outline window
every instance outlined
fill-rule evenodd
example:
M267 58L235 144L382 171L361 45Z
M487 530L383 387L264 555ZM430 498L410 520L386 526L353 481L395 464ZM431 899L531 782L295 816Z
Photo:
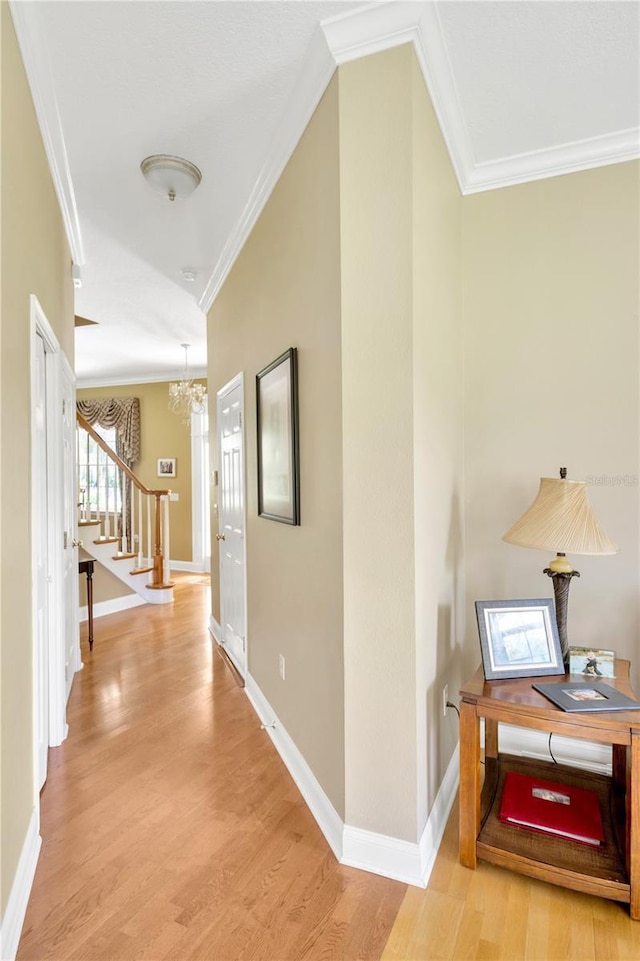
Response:
M114 464L89 434L82 430L78 430L78 468L80 500L80 507L83 518L89 512L96 514L120 513L122 507L121 490L118 467ZM116 437L116 428L106 428L94 425L95 432L115 451Z

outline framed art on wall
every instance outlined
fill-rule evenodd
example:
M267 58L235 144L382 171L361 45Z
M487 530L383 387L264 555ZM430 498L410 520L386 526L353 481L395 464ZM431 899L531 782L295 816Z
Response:
M292 525L300 525L299 490L298 384L297 379L297 348L290 348L256 375L257 413L258 497L258 515L264 518Z
M485 677L489 680L504 678L565 674L553 603L552 598L531 600L475 601Z
M176 458L159 458L157 461L157 477L176 477Z

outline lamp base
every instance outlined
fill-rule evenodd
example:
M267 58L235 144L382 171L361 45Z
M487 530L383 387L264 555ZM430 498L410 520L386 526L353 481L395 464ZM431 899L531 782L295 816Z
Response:
M556 619L564 666L568 669L569 665L569 644L567 634L567 624L568 598L571 579L576 576L580 576L579 572L574 570L561 572L555 571L551 567L545 568L543 572L552 578L553 582L555 603Z

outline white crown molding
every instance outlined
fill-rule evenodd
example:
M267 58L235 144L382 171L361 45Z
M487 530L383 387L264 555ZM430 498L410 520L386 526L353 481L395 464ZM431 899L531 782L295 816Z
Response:
M33 12L38 5L16 0L8 0L15 29L54 186L57 196L73 262L77 265L83 265L85 261L78 211L53 81L49 69L45 44L40 37Z
M374 5L337 15L321 22L321 27L336 64L339 65L413 41L426 3L418 3L411 0L387 0Z
M461 192L465 193L470 174L476 165L469 136L443 34L440 20L435 3L421 3L422 13L414 37L414 49L449 155Z
M479 164L474 156L442 30L437 3L411 0L385 0L323 21L314 39L302 78L274 138L269 155L261 170L248 202L226 245L198 302L204 313L208 312L320 100L336 66L407 43L412 44L444 138L461 193L464 195L640 158L640 131L636 129L616 132L606 136Z
M259 174L248 201L238 222L230 235L198 302L198 306L206 314L210 308L282 173L287 164L328 85L336 66L322 33L318 32L312 40L301 78L279 124L266 160Z
M597 137L475 165L466 178L463 194L469 194L586 170L618 163L640 159L640 127Z
M10 892L5 912L0 925L0 956L3 961L11 961L15 958L36 870L42 839L39 833L39 811L37 807L33 809Z
M177 381L182 378L165 373L143 376L132 373L116 377L96 378L77 376L76 386L78 390L92 388L105 388L113 386L133 386L138 384L155 383L168 383ZM189 375L191 379L207 379L207 368L190 368Z

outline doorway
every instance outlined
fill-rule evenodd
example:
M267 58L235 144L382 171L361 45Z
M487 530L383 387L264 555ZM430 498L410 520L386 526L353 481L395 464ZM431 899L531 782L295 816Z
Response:
M74 604L74 578L77 592L77 549L75 537L75 487L70 481L74 476L74 445L71 425L75 426L75 387L73 374L63 355L56 337L36 297L32 295L30 313L31 335L31 510L33 697L34 786L37 796L46 779L48 747L60 745L67 735L66 704L73 675L80 665L77 603Z
M239 374L217 393L217 425L219 464L219 531L217 535L220 573L220 611L221 643L242 676L246 676L247 662L246 637L246 522L244 432L244 378Z

